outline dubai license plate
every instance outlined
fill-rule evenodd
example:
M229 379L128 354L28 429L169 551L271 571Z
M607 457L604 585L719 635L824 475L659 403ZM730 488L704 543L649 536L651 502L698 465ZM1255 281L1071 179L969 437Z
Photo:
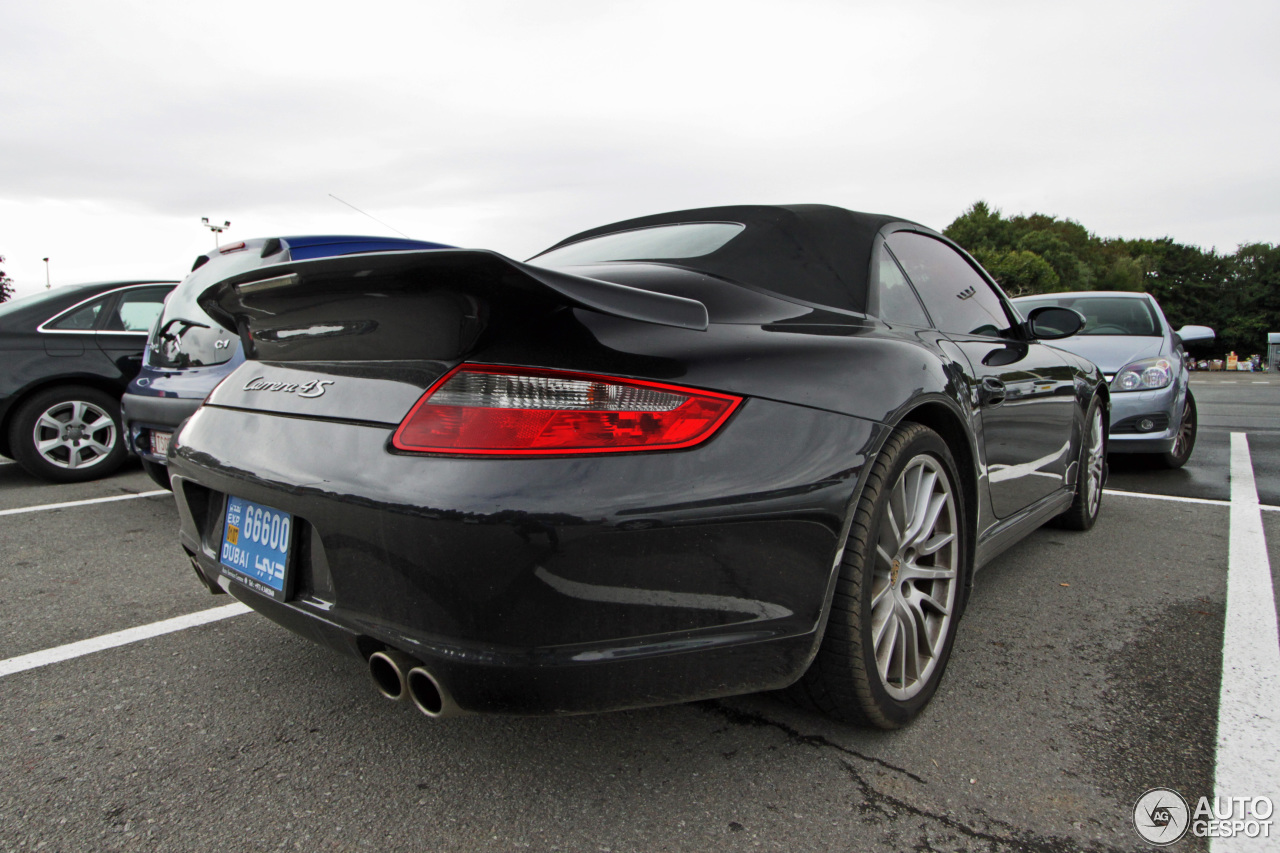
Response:
M220 557L223 574L262 594L281 601L286 598L292 521L291 514L230 495L227 501Z
M172 433L152 430L150 439L151 451L154 455L164 458L167 454L170 444Z

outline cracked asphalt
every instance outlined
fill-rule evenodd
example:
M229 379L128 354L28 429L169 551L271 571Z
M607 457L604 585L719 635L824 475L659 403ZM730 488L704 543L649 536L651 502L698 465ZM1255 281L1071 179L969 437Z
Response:
M252 613L0 678L0 850L669 851L1146 851L1131 824L1132 805L1146 789L1165 785L1193 798L1212 793L1227 561L1227 507L1107 495L1099 524L1088 534L1041 529L980 573L944 682L932 704L911 727L892 733L853 729L764 694L639 711L566 718L465 717L433 722L374 693L363 665L305 641ZM0 517L0 660L229 602L202 591L176 542L176 513L168 497L155 497ZM1280 384L1225 387L1220 377L1196 377L1203 429L1193 464L1184 472L1159 472L1120 462L1112 487L1206 498L1226 498L1225 437L1235 417L1249 434L1264 504L1280 502L1273 447L1280 425ZM0 458L0 509L153 490L136 467L96 483L62 487L40 484ZM1273 569L1279 564L1280 512L1265 520ZM1205 849L1190 838L1170 850Z

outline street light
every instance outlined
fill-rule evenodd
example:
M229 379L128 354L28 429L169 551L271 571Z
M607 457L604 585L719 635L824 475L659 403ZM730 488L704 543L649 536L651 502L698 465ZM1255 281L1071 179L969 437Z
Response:
M50 277L49 272L49 258L45 257L43 260L46 266L46 289L51 289Z
M202 224L213 232L215 237L215 248L219 248L219 241L218 236L227 228L231 225L230 221L225 221L220 225L216 223L211 223L208 217L202 217Z

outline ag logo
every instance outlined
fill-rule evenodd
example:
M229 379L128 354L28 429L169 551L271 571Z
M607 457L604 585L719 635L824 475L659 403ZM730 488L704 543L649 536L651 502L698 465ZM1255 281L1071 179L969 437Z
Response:
M1144 793L1135 805L1133 819L1136 830L1145 841L1158 846L1165 846L1175 843L1185 835L1189 826L1189 811L1186 801L1176 792L1167 788L1153 788Z

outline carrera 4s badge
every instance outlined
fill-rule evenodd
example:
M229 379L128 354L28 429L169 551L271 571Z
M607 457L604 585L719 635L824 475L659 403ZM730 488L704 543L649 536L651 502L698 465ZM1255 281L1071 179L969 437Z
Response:
M326 387L335 383L331 380L313 380L300 384L268 381L263 377L256 377L244 385L243 391L267 391L293 393L300 397L311 398L322 396Z

